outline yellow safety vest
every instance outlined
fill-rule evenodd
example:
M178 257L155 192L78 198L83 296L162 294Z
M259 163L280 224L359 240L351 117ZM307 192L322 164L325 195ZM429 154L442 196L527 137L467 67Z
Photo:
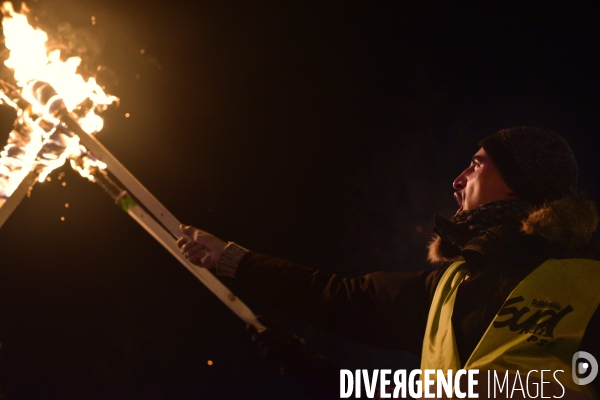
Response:
M582 337L589 322L600 302L600 262L586 259L549 259L527 276L511 293L463 367L460 361L452 325L452 312L458 288L465 276L466 268L463 262L453 263L442 276L437 286L429 313L422 351L421 370L430 369L438 370L479 369L481 374L485 371L495 371L504 376L506 371L513 376L518 373L521 377L531 371L532 376L541 379L540 370L562 371L556 377L566 389L597 398L592 385L577 386L572 379L572 357L578 350ZM550 373L542 377L548 382Z

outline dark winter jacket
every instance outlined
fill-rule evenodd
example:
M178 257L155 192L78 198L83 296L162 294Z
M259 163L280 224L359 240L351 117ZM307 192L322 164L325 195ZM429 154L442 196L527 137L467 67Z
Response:
M549 258L577 258L600 259L600 247L594 234L598 219L594 204L583 197L569 197L545 205L528 214L522 221L508 222L484 231L475 237L462 242L461 233L450 221L437 218L438 235L430 247L430 259L444 263L437 270L418 272L376 272L359 278L349 279L304 267L279 259L250 252L241 260L236 277L246 292L270 302L317 326L346 338L376 347L411 351L420 354L428 312L437 283L452 259L464 259L468 268L467 277L459 287L452 319L460 360L466 361L509 294L530 272ZM600 358L600 313L597 309L586 330L580 349ZM461 249L456 253L443 247L453 242ZM600 379L595 379L596 390L600 393Z

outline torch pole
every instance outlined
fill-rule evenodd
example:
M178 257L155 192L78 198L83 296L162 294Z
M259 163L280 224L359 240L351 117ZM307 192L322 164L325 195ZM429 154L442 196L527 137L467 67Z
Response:
M107 169L115 176L126 189L125 196L120 202L131 217L137 222L191 272L198 279L229 308L244 321L260 331L266 328L258 321L256 315L208 270L194 265L182 255L176 244L175 237L181 236L180 223L115 157L93 136L83 131L77 122L68 113L64 108L58 112L58 116L68 129L79 137L80 143L98 159L107 165ZM152 215L148 215L144 209L148 210ZM137 205L136 200L144 207Z
M94 136L85 132L79 125L69 114L66 108L62 108L58 113L60 120L65 123L68 129L79 137L80 143L98 159L107 165L107 169L119 180L132 196L138 200L175 238L181 236L180 226L180 222L127 170L125 166L120 163Z
M137 222L178 260L215 295L236 314L240 318L260 331L266 329L257 319L255 315L246 304L241 301L224 285L211 273L207 269L199 267L193 264L182 255L174 240L170 233L153 218L147 214L143 208L136 204L127 207L128 214Z
M0 229L6 221L14 211L23 199L27 194L31 188L37 181L38 175L33 169L21 182L17 188L7 200L2 205L0 202Z

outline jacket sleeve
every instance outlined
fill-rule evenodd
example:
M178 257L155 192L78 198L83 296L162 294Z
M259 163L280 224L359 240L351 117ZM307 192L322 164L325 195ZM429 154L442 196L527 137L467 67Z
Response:
M420 352L427 316L434 290L440 275L440 270L428 272L377 272L358 278L344 278L314 269L305 267L277 258L250 252L241 259L235 276L243 292L267 302L334 334L365 344L377 347Z

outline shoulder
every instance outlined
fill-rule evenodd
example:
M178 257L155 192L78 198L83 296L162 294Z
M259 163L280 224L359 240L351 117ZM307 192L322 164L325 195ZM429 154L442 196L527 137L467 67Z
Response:
M595 202L585 195L580 193L574 195L566 196L562 198L542 205L531 212L522 222L522 232L527 235L540 236L549 242L567 249L583 249L596 239L594 235L598 224L598 212Z

